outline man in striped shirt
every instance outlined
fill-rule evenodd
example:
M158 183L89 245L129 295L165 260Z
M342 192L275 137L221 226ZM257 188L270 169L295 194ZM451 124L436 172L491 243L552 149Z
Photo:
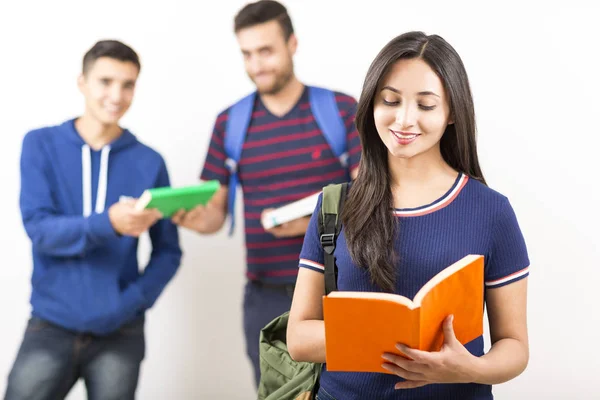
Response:
M247 279L244 301L244 326L248 356L252 362L257 386L260 378L259 361L259 331L275 317L290 309L293 290L297 275L299 255L310 217L301 218L265 231L260 222L262 213L269 209L276 208L320 191L326 184L343 182L356 176L361 150L359 138L354 126L356 100L350 96L336 91L335 100L346 129L346 137L349 160L345 168L334 154L316 121L310 106L307 88L294 75L293 58L297 44L290 18L284 6L275 1L262 0L243 7L235 18L234 28L245 62L246 72L256 86L257 92L249 125L237 168L244 196L244 214L247 257ZM205 180L218 179L223 186L208 205L174 217L175 223L201 233L214 233L223 227L227 213L227 186L230 174L225 165L224 135L230 107L219 114L215 124L201 178Z

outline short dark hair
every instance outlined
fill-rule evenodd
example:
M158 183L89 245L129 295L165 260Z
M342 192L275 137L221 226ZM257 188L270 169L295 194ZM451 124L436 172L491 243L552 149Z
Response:
M83 58L82 69L83 74L86 74L97 60L102 57L106 57L125 62L132 62L140 71L141 65L137 53L129 46L117 40L100 40L91 49L87 51Z
M237 33L243 29L274 20L278 22L283 31L284 37L287 41L294 32L292 22L286 8L280 3L274 0L260 0L256 2L248 4L241 9L235 17L234 22L234 32Z

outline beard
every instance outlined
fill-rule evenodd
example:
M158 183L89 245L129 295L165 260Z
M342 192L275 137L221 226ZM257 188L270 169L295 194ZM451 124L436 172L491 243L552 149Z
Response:
M274 95L280 92L290 81L293 77L293 67L290 66L281 72L280 73L276 73L274 82L271 85L259 87L253 78L251 78L255 84L257 88L257 92L262 95Z

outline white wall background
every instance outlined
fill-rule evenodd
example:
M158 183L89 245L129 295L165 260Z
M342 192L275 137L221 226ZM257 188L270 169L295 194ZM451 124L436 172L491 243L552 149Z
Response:
M510 197L525 235L532 263L529 294L530 364L524 375L494 389L498 399L599 399L596 382L600 373L598 290L600 283L598 152L600 93L597 62L598 11L591 2L505 2L477 6L458 1L411 2L372 0L351 5L343 0L287 0L300 42L295 69L303 82L324 85L358 96L369 64L381 47L393 36L415 28L444 36L460 52L470 75L478 119L480 159L489 185ZM166 2L118 1L88 2L60 0L41 1L3 2L0 6L0 123L3 141L0 150L0 207L4 216L0 228L0 393L4 393L6 378L16 353L29 312L30 245L21 224L18 206L18 161L22 137L28 129L61 122L82 112L82 99L75 85L83 53L100 38L115 38L127 42L139 52L143 66L134 104L124 122L139 138L160 151L166 159L174 185L194 184L203 161L214 118L229 103L251 90L231 28L233 16L244 1L174 1ZM139 399L254 399L249 364L245 358L241 319L244 255L240 231L230 240L224 233L204 238L182 231L185 256L180 271L148 316L147 335L148 350L138 391ZM78 383L68 400L85 399L83 386ZM141 252L144 262L149 245L145 240Z

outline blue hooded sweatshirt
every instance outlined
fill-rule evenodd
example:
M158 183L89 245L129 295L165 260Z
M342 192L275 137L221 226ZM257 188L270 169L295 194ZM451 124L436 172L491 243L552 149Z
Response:
M33 267L31 303L33 315L73 331L102 335L110 334L151 307L179 267L181 256L177 227L168 219L162 219L150 228L152 251L150 261L143 271L139 270L137 255L138 238L116 234L108 217L108 208L123 196L139 197L145 189L170 185L166 166L160 154L138 141L127 129L114 141L99 151L92 150L75 130L74 119L60 125L35 130L28 133L22 142L20 206L25 229L32 242Z

